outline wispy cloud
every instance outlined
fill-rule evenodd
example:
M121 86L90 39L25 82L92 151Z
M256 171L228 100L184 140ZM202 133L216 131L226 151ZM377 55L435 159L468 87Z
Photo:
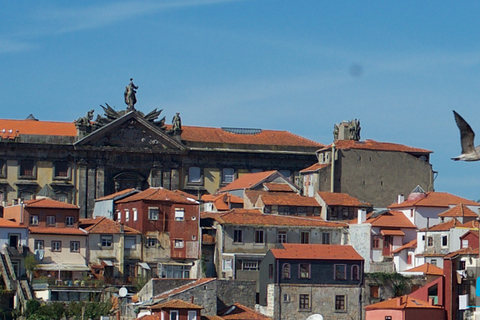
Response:
M25 51L29 50L33 47L35 47L31 44L23 41L17 40L13 40L6 37L2 38L0 36L0 54L5 53L12 53Z

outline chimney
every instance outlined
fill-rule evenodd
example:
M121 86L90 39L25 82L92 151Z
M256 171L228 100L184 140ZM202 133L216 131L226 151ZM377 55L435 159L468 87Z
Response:
M399 204L403 202L404 202L405 198L404 200L404 196L403 194L399 194L397 198L397 203Z
M361 208L359 209L358 210L357 223L360 224L366 221L366 210L365 208Z

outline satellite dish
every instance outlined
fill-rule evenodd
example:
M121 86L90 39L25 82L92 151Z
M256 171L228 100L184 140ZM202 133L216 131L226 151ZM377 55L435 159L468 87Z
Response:
M314 314L310 316L305 320L322 320L324 319L322 315L318 314Z
M119 290L119 297L123 297L122 298L126 296L127 296L128 292L127 288L125 287L121 287Z

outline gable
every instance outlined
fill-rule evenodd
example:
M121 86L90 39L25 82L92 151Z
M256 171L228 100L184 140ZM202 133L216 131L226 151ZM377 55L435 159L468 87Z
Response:
M167 151L182 152L186 150L185 146L161 129L147 121L137 111L132 111L110 123L91 133L75 143L75 147L88 147L124 149L130 150L135 149L147 150L158 152Z

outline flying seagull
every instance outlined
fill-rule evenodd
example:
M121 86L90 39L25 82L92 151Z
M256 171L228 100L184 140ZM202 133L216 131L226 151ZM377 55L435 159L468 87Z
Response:
M460 130L461 140L462 154L456 157L452 158L452 160L459 161L476 161L480 160L480 146L474 147L474 140L475 134L470 126L457 112L453 111L456 123Z

